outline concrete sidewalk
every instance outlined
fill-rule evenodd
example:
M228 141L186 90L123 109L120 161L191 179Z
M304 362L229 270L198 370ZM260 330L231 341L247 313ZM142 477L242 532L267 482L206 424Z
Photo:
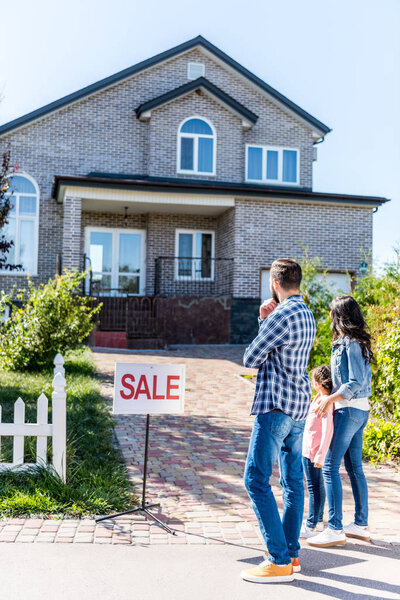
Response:
M244 582L239 577L240 571L260 561L261 549L229 545L218 547L176 547L160 546L138 547L129 546L59 545L2 544L0 548L1 580L1 597L10 600L41 600L45 597L55 600L75 600L80 597L90 600L129 600L136 598L143 600L251 600L263 599L274 600L311 600L334 598L341 600L365 600L400 599L400 555L387 545L363 546L348 544L345 548L320 550L306 549L302 551L303 573L298 574L293 583L261 585Z

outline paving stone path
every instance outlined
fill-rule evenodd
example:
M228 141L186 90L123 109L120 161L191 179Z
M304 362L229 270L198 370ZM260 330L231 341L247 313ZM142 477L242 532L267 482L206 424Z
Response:
M243 346L182 346L172 350L138 351L134 353L97 351L93 357L103 380L103 394L112 402L114 362L184 363L186 367L185 415L175 416L152 416L151 421L147 500L161 502L161 512L156 515L178 531L178 536L170 536L157 526L137 515L131 515L97 524L92 520L66 520L11 519L0 523L0 541L123 544L234 544L254 547L262 544L262 539L243 484L243 470L253 418L249 414L255 385L241 376L254 372L241 366ZM368 481L370 504L370 526L375 543L393 544L398 552L400 545L400 471L388 466L375 467L366 463L365 468ZM145 417L135 415L123 416L115 416L115 432L131 478L140 490L143 467L143 448L145 428ZM349 480L343 472L344 492L344 522L352 522L354 508ZM274 492L281 509L282 497L277 469L273 475Z

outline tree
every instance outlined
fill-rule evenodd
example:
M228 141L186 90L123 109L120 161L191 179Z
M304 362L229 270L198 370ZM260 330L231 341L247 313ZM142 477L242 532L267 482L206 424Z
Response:
M8 240L4 232L4 228L8 223L8 215L12 205L11 202L12 190L10 194L10 175L17 170L18 166L12 167L10 164L10 152L8 151L2 154L2 161L0 173L0 270L22 270L22 265L12 265L7 262L7 255L14 244L13 240Z

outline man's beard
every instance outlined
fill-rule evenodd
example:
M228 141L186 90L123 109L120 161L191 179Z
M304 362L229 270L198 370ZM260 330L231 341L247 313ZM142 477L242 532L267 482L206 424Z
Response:
M278 304L280 301L275 289L272 287L271 286L271 291L272 297Z

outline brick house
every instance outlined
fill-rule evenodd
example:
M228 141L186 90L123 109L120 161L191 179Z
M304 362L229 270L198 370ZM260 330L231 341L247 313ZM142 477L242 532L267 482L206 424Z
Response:
M268 296L268 268L277 256L300 256L302 246L321 259L333 282L344 288L349 285L347 272L357 274L362 258L372 248L372 216L385 198L312 192L312 167L318 145L330 129L200 36L1 126L0 151L10 150L12 161L20 163L20 170L13 178L15 204L7 232L15 241L12 259L24 264L24 273L0 273L2 289L24 284L28 272L35 283L45 282L63 269L92 268L84 292L102 298L103 306L95 344L150 348L166 343L213 343L246 342L253 336L259 300ZM340 232L340 245L331 232Z

